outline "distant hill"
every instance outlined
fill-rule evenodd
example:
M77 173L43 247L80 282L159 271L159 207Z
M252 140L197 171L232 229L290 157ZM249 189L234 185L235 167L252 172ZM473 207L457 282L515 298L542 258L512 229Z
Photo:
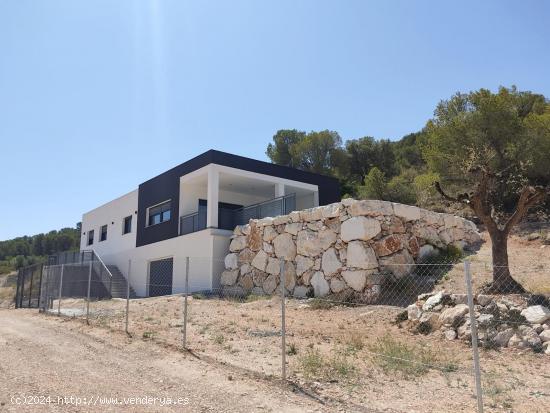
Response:
M0 274L4 274L16 270L21 267L34 264L43 260L49 255L65 251L78 250L80 246L80 222L75 228L63 228L59 230L54 230L47 233L42 233L30 236L24 236L4 241L0 241Z

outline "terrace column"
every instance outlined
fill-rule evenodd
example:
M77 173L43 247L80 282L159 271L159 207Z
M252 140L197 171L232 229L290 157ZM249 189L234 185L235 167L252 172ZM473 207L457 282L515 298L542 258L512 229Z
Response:
M214 165L210 165L208 172L207 204L207 228L218 228L218 212L219 190L219 171Z
M319 192L317 191L316 190L313 194L313 199L314 207L318 207L319 205Z
M276 183L275 186L275 198L283 197L285 194L285 185L282 183Z

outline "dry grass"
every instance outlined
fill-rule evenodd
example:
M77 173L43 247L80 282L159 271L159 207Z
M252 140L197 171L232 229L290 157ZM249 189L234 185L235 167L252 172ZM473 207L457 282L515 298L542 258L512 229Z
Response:
M0 308L8 308L14 306L14 300L16 291L17 275L16 271L8 274L0 275Z

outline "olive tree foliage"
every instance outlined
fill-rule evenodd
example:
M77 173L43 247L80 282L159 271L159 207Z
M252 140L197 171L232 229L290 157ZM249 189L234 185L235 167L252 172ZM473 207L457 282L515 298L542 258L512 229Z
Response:
M487 228L492 242L493 280L487 291L495 293L524 292L524 288L511 277L508 260L507 241L510 232L525 216L530 208L542 202L548 193L550 178L550 106L544 96L511 88L501 87L496 94L484 89L464 94L460 93L438 104L433 117L428 123L421 150L430 168L439 178L434 187L447 201L463 203L469 206Z

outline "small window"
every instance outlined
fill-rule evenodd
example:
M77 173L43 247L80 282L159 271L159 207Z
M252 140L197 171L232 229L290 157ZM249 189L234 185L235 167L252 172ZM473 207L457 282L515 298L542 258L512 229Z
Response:
M123 227L123 235L131 232L132 221L132 217L131 215L124 218Z
M101 228L100 236L100 240L98 241L105 241L107 238L107 225L103 225Z
M160 204L149 208L148 213L148 226L155 225L170 220L171 216L171 201L167 201Z
M87 245L92 245L94 241L94 230L90 230L89 232L88 230L88 236Z

